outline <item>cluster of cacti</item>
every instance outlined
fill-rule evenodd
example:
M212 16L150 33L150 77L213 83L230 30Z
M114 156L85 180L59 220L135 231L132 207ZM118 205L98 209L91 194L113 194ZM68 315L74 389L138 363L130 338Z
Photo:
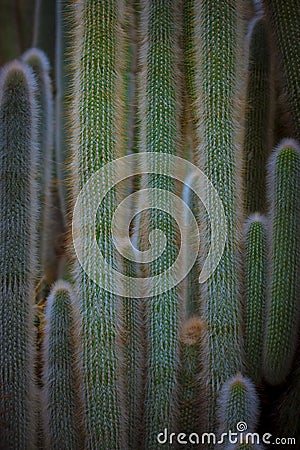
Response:
M264 449L263 442L248 441L247 433L295 438L300 447L300 374L299 370L300 282L300 148L296 139L300 139L300 4L278 0L39 0L11 2L0 0L0 165L0 448L6 450L49 449L126 449L191 448ZM198 278L210 252L222 245L210 219L220 214L213 192L220 197L226 218L226 240L220 262L203 283ZM201 244L196 251L189 213L195 217ZM203 184L200 174L205 174L215 191ZM128 209L120 213L119 208L129 196ZM195 265L189 270L189 259L195 251ZM230 441L230 432L237 433L238 441ZM184 243L181 262L175 264ZM102 267L102 259L112 270ZM95 258L95 247L102 258Z

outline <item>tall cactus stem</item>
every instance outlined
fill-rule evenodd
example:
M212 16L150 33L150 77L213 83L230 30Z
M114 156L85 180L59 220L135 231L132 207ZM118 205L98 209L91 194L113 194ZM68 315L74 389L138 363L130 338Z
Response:
M272 98L273 94L272 79L272 56L267 27L264 17L260 15L251 21L248 32L247 41L249 48L248 80L247 89L247 107L245 121L244 155L245 161L245 207L248 214L258 211L265 212L266 208L266 163L272 147L272 118L273 102Z
M47 275L50 258L48 248L53 245L50 238L52 230L49 225L52 203L51 192L51 188L53 165L53 101L52 86L49 74L50 66L47 56L41 49L33 48L25 52L22 57L23 62L29 65L32 69L36 77L37 83L37 89L36 94L39 113L39 125L38 140L40 152L38 163L39 210L38 227L39 263L41 268Z
M265 379L271 384L275 385L283 382L291 369L297 343L299 319L299 254L299 247L300 225L299 221L300 205L300 151L298 143L293 140L282 140L271 158L268 169L269 173L269 193L271 212L271 227L270 236L271 240L270 261L270 284L267 311L267 316L263 362Z
M300 139L300 93L298 87L300 76L300 65L297 63L300 59L299 35L300 31L300 12L298 0L291 0L287 3L283 0L263 0L264 5L270 19L274 36L276 40L279 53L286 92L290 103L293 120L297 138Z
M70 19L70 2L67 0L56 0L56 33L55 56L55 72L56 86L55 109L55 115L56 119L55 126L55 152L56 174L58 182L58 189L63 221L65 228L70 211L69 199L67 193L67 181L70 175L68 169L67 161L70 156L70 153L68 144L71 138L71 134L70 125L68 119L68 100L71 94L70 90L71 80L69 54L71 46L70 39L71 32Z
M180 99L178 81L180 74L180 68L178 58L180 23L177 19L182 7L180 0L171 1L141 0L141 8L140 38L143 44L140 50L141 65L139 107L140 131L139 151L145 151L167 153L174 155L178 148L179 140L179 133ZM175 287L162 294L156 295L154 289L150 292L147 301L148 349L148 369L146 385L146 446L149 450L159 448L157 434L166 427L173 430L178 415L176 374L179 355L179 319L178 288ZM165 271L173 262L177 252L177 238L172 220L162 212L150 211L149 218L148 231L160 228L168 239L167 249L159 260L149 264L149 276ZM156 175L149 175L147 181L147 188L159 188L166 192L175 190L174 182L170 178ZM140 240L144 242L146 238L143 233ZM172 170L169 166L165 170Z
M34 283L36 276L36 248L37 190L36 181L38 152L37 139L37 108L35 96L36 84L33 72L21 62L13 61L2 69L0 79L0 204L1 211L0 224L0 304L1 315L0 336L0 380L3 380L3 394L0 398L1 423L0 447L13 450L34 448L34 415L36 411L34 380L34 339L33 332L34 310Z
M207 389L208 424L206 428L213 432L215 426L217 397L224 382L230 377L242 370L240 305L239 296L239 255L236 243L240 236L242 204L239 194L242 183L241 173L242 165L242 119L244 115L246 70L244 66L245 52L242 40L245 32L245 24L243 19L244 7L243 2L229 0L212 2L205 0L198 0L195 7L197 12L196 21L196 44L199 48L197 87L198 101L201 108L201 119L199 125L199 131L201 144L198 149L198 163L217 191L223 204L228 224L228 234L222 258L216 270L203 285L203 320L206 324L206 331L203 341L204 362L203 375ZM205 224L203 247L203 252L207 251L210 244L209 217L204 213L200 221ZM215 205L210 204L211 210Z
M73 38L72 59L74 78L72 91L74 95L71 114L73 134L71 169L72 173L72 197L75 202L80 190L92 175L105 164L120 156L124 147L124 135L123 131L125 124L123 63L124 65L124 42L123 29L124 5L122 0L115 1L93 0L76 0L73 4ZM75 285L80 301L80 312L82 316L82 327L81 338L83 346L82 357L84 393L85 449L104 448L113 448L117 450L124 448L124 429L122 395L119 385L120 371L120 355L116 343L119 334L117 312L119 305L118 297L99 286L91 280L78 263L75 270ZM97 222L97 231L99 245L108 264L115 266L117 261L112 247L111 224L112 214L116 206L116 190L111 188L99 210L102 219ZM89 195L85 202L88 209L92 201ZM103 273L103 281L107 275Z

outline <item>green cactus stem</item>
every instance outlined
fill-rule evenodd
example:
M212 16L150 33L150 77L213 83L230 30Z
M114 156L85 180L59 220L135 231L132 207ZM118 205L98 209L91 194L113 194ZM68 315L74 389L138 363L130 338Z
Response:
M240 191L242 160L241 126L240 121L244 113L244 60L242 39L245 26L242 17L242 2L230 0L212 2L204 0L197 2L196 33L199 50L197 93L198 101L201 106L201 118L199 129L201 145L198 149L198 160L201 168L217 190L223 204L228 221L228 236L223 255L217 268L203 286L203 320L206 325L206 332L203 339L204 367L203 377L207 388L208 424L206 428L213 432L215 427L216 403L219 391L225 381L242 369L241 342L241 330L238 273L238 255L237 240L241 217L241 200L238 196ZM204 214L200 221L206 225L203 240L203 252L207 252L210 244L209 217Z
M179 432L183 432L189 434L193 432L200 434L201 417L202 413L201 406L201 393L202 393L200 377L201 357L201 338L204 326L199 317L193 316L185 320L181 332L180 337L181 351L180 360L179 383L180 387L179 396L179 417L178 424Z
M125 119L123 99L124 91L123 69L124 57L123 29L124 7L123 1L89 0L78 0L73 3L72 21L74 22L72 57L74 80L72 91L74 96L71 112L73 135L71 168L72 172L72 197L75 202L80 190L92 175L105 164L121 155L124 147L123 131ZM111 448L118 450L124 447L124 429L120 388L119 384L120 370L120 351L116 344L119 332L118 327L117 310L119 306L119 299L113 294L104 290L91 280L78 263L74 272L76 292L80 301L80 312L82 316L82 325L81 338L83 347L82 358L84 393L84 422L86 438L84 447L88 449L103 448ZM99 210L99 220L97 224L98 244L107 263L115 267L116 261L111 234L111 221L113 212L116 206L116 192L113 188L107 195ZM92 202L92 197L85 200L87 209ZM102 273L104 281L107 273Z
M245 307L244 314L245 330L244 347L247 371L250 378L256 383L260 383L262 376L262 360L264 328L265 327L267 276L267 224L265 216L255 214L250 216L246 225L245 238Z
M24 53L22 57L23 62L29 65L32 69L35 75L37 82L37 88L36 95L39 112L39 125L38 140L40 152L38 163L38 186L39 190L38 207L38 227L39 263L42 270L48 273L50 262L48 247L52 245L50 237L53 230L50 226L50 216L52 204L51 193L51 187L53 164L53 101L51 80L49 75L50 67L48 59L44 52L36 48L32 48Z
M71 77L70 70L69 53L71 45L70 40L71 27L69 19L70 11L70 4L69 0L56 0L56 36L55 59L56 92L55 105L55 117L56 115L55 130L56 172L58 183L58 189L63 221L66 227L68 214L70 210L69 200L67 196L67 181L70 175L67 169L67 160L70 155L68 144L71 137L71 133L68 121L68 112L70 92Z
M177 22L177 15L180 10L180 2L167 0L159 1L154 0L144 1L140 2L142 7L140 28L142 47L140 51L141 64L139 109L140 129L140 151L145 151L175 154L179 140L179 92L177 84L180 70L178 62L178 30L181 24ZM177 396L176 375L179 356L179 321L178 288L174 287L166 292L155 296L155 288L150 292L147 302L148 346L148 370L146 386L146 446L149 450L159 448L157 434L166 427L170 429L174 428L175 417L178 412L175 405ZM149 214L149 221L147 227L141 229L149 232L155 229L161 229L167 238L167 248L159 259L149 264L149 275L153 276L166 270L172 265L178 252L177 247L175 228L171 218L161 211L152 210ZM170 178L156 175L149 175L147 187L171 191L175 190L174 183ZM140 237L143 242L148 238L144 234Z
M247 44L249 48L248 82L247 87L247 107L245 121L245 136L244 140L245 164L245 204L246 212L250 214L258 211L265 212L266 208L266 163L272 147L272 92L273 94L271 73L272 67L272 61L271 50L266 22L263 16L259 16L251 21L249 28L247 39Z
M299 363L291 374L288 380L288 385L287 389L283 392L278 401L276 405L276 410L275 414L276 420L276 427L278 431L278 436L285 436L294 437L299 444L300 440L300 413L299 409L300 395L300 366Z
M230 379L224 384L220 393L219 402L219 409L218 413L219 421L219 434L231 432L238 433L239 438L243 436L242 431L251 433L255 432L259 417L259 400L254 386L251 380L238 373L237 375Z
M20 450L32 448L34 439L34 416L36 408L34 382L33 328L34 316L34 281L36 277L36 206L37 190L36 181L38 152L37 139L37 108L35 96L36 84L32 70L21 62L13 61L5 66L1 71L0 80L0 204L1 211L0 224L0 312L1 316L0 333L0 378L3 382L2 390L4 395L0 397L0 407L2 423L0 437L0 447L10 450Z
M300 31L300 13L299 2L296 0L290 0L288 3L283 0L263 0L264 4L272 25L272 30L278 47L285 87L287 95L291 108L292 115L297 138L300 139L300 93L298 88L300 76L300 66L298 62L300 58L299 35Z
M265 334L264 357L264 376L269 383L274 385L282 383L290 371L297 343L299 316L299 242L300 230L299 226L300 198L300 156L298 143L293 140L283 140L272 156L269 165L269 194L271 209L271 225L270 280L270 289L267 308L267 320Z
M77 301L74 297L71 285L67 282L57 281L53 287L47 300L45 315L46 324L43 356L45 364L43 378L44 383L43 394L44 424L47 448L55 450L62 449L70 449L74 450L82 448L80 429L80 401L79 397L80 379L78 375L78 356L79 320L77 310Z

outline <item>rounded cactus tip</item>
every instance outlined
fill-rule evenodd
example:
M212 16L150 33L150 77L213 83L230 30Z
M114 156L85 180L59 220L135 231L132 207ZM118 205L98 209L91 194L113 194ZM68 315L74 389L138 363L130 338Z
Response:
M13 95L17 88L25 87L27 88L29 82L32 88L36 88L36 83L35 78L31 69L22 62L17 60L13 60L5 65L1 70L0 75L0 92L2 96L5 91L9 90Z
M221 431L235 427L241 421L245 421L250 431L254 431L258 421L258 412L259 399L254 385L251 380L240 373L237 373L236 375L228 379L224 384L221 390L219 400L219 422Z
M287 155L289 150L293 152L297 151L296 152L300 155L300 146L297 140L296 140L292 138L283 138L279 143L272 154L270 158L270 165L275 164L276 159L280 153L284 150Z
M34 47L29 49L22 55L22 59L25 63L30 65L31 66L40 66L43 71L48 72L49 72L50 68L50 63L48 58L45 52L43 50Z
M181 332L181 340L184 344L189 345L195 345L199 343L204 330L204 324L202 320L201 322L201 319L197 317L192 317L185 321L183 325Z
M267 217L264 215L258 212L256 212L254 213L249 215L245 222L245 231L246 235L252 225L256 223L262 224L262 225L266 227L267 225Z

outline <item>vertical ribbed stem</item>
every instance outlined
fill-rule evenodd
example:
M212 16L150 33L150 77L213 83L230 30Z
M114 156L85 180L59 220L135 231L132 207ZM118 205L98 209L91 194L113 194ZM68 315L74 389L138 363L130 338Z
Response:
M37 179L39 192L38 201L38 248L39 263L41 270L46 271L49 264L49 256L48 247L53 245L51 238L52 228L50 228L51 200L51 187L53 163L53 98L51 81L49 75L50 67L48 59L44 52L33 47L22 56L22 60L32 68L37 81L37 86L36 97L39 114L38 143L40 151L38 163L38 177Z
M248 80L247 91L247 105L245 121L245 139L244 143L246 179L245 186L245 207L247 213L253 213L258 211L262 213L266 211L266 163L272 147L272 96L273 92L272 88L271 65L271 51L266 23L264 17L259 17L252 20L249 27L247 42L249 49Z
M264 357L264 374L267 381L271 384L279 384L284 381L291 368L297 344L299 320L299 265L300 225L299 221L300 203L300 152L298 143L292 140L283 140L272 156L269 165L269 196L271 208L271 230L270 235L271 241L270 262L270 284L267 311L267 320L265 334Z
M284 0L262 0L269 15L272 26L272 30L276 40L281 60L281 67L283 74L286 92L290 105L297 137L300 138L300 94L299 90L300 68L299 62L300 56L299 36L300 32L300 10L298 0L290 0L287 2Z
M212 2L208 0L199 0L197 4L196 33L200 56L197 88L198 100L201 107L201 118L199 130L201 142L198 152L198 159L200 166L212 183L220 196L227 217L228 229L227 240L222 258L217 268L204 285L203 294L203 320L206 324L207 330L204 342L204 375L207 392L209 431L214 430L216 403L219 390L227 379L242 369L240 307L238 293L238 252L237 243L241 208L239 196L241 179L240 172L242 165L242 150L240 122L243 112L244 89L242 83L245 77L243 64L242 41L244 30L241 7L243 3L235 0L219 0ZM206 252L210 244L209 219L206 214L201 220L207 224L204 239L204 248ZM210 204L211 212L215 205Z
M31 69L19 62L12 62L2 70L0 78L0 208L0 312L1 319L0 332L0 380L3 385L0 400L1 422L0 447L9 450L25 450L33 448L34 434L34 416L36 407L34 389L34 347L33 324L34 282L36 275L36 205L37 191L36 180L38 155L37 138L37 109L35 97L36 83Z
M143 45L140 52L141 64L139 117L141 122L140 151L145 151L175 154L179 140L179 130L178 119L180 114L178 102L180 98L177 83L180 69L178 62L178 29L180 25L176 20L176 15L181 11L181 2L166 0L141 1L142 8L140 29ZM165 428L174 429L175 419L178 414L176 403L176 374L179 352L178 338L179 326L178 288L174 287L163 294L155 295L155 289L150 292L147 301L147 310L149 350L148 357L148 371L146 389L146 448L150 450L158 448L157 434ZM149 265L149 276L165 271L173 262L177 252L177 246L174 225L171 218L160 211L151 211L149 215L150 221L146 229L142 229L142 233L161 228L168 241L166 250L160 258ZM147 188L159 188L163 190L162 196L167 191L174 191L175 187L170 178L162 176L149 175ZM165 167L166 171L171 171L172 167ZM141 240L145 239L145 235L141 235Z
M45 367L43 376L44 386L43 395L44 425L47 444L47 448L54 450L74 450L82 448L80 429L80 403L78 390L81 386L78 374L78 349L79 327L77 308L77 301L70 284L59 280L52 288L46 304L45 318L46 322L44 348L43 354Z
M74 94L74 102L71 108L71 116L73 123L72 166L73 201L76 201L77 195L89 178L93 174L106 163L118 157L124 147L123 130L125 118L122 98L124 85L121 75L123 71L123 41L122 20L124 12L123 1L91 0L76 0L74 4L74 22L72 60L75 73L73 90ZM123 436L121 395L119 383L119 350L116 345L118 330L117 316L118 298L97 285L91 280L81 267L77 267L75 275L76 285L82 317L82 339L83 347L82 356L85 408L86 449L105 448L121 449ZM116 193L113 188L106 196L98 211L97 232L99 246L108 264L115 266L116 262L111 235L111 219L116 203ZM84 205L88 209L92 203L92 199L88 195ZM104 284L107 273L102 273Z
M254 382L259 383L262 377L262 358L266 308L267 268L267 225L265 217L258 214L250 216L246 225L245 240L245 308L244 312L245 332L244 344L245 356L245 363L249 376Z

